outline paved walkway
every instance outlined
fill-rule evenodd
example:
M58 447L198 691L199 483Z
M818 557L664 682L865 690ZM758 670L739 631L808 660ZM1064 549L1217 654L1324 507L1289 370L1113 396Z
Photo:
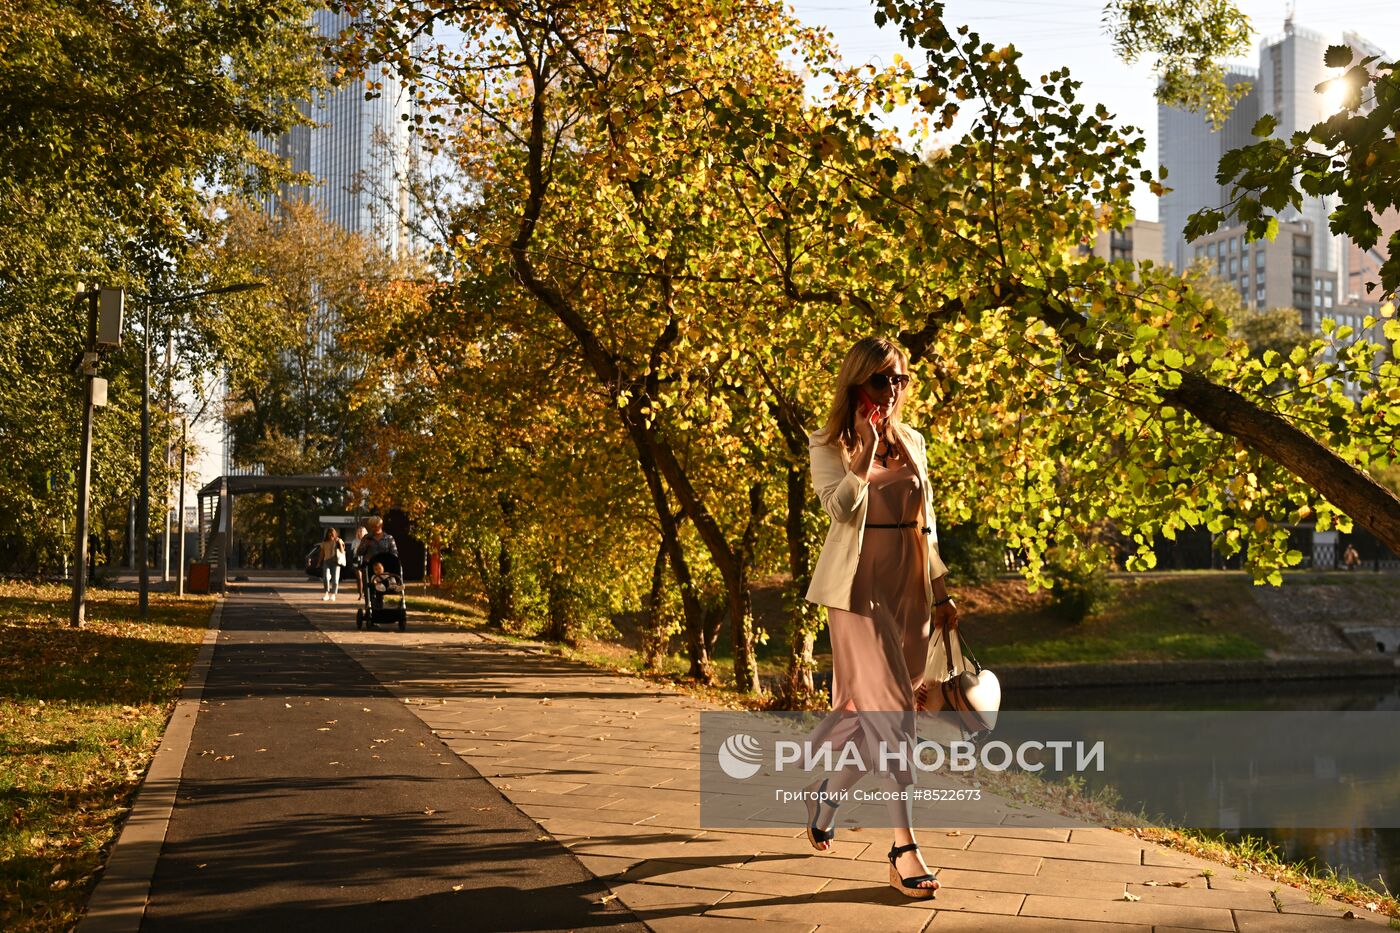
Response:
M416 623L406 633L356 632L343 607L322 604L308 589L283 594L512 802L568 848L652 929L663 932L744 930L775 933L815 930L1044 933L1206 930L1252 932L1357 930L1357 921L1340 919L1348 905L1311 902L1305 893L1256 878L1235 878L1231 870L1099 828L1069 829L1024 827L920 833L927 859L944 885L935 901L911 901L887 886L887 831L844 831L830 853L815 856L801 828L732 832L700 829L698 800L698 716L707 704L635 678L603 672L459 630ZM1363 929L1385 920L1361 910Z
M425 724L273 592L243 589L225 604L220 632L141 928L145 931L204 930L256 931L461 930L643 929L570 854L506 801L476 771L441 745ZM353 602L337 604L336 621L353 620Z
M146 928L354 929L392 925L489 931L597 927L635 930L631 914L659 933L824 930L1042 933L1211 930L1256 933L1384 928L1384 919L1361 912L1361 922L1340 919L1346 905L1310 902L1305 894L1098 828L1003 827L945 832L922 829L921 842L944 887L933 901L911 901L887 887L887 832L845 827L831 853L814 855L800 826L735 832L699 828L697 722L705 703L634 678L611 674L411 616L408 632L354 630L354 601L326 604L315 586L285 586L274 593L235 592L224 613L224 627L145 922Z

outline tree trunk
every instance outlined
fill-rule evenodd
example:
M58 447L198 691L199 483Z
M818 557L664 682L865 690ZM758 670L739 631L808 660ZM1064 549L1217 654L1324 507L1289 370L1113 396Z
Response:
M573 623L571 599L566 576L556 572L551 568L546 571L547 591L547 621L545 635L546 639L565 644L573 644Z
M650 590L647 598L646 623L642 641L642 653L646 669L653 672L661 669L667 641L667 634L662 616L662 603L664 596L664 581L667 564L667 549L665 543L659 543L654 564Z
M625 425L633 442L638 462L643 472L661 528L661 544L671 565L681 594L689 662L689 676L702 683L708 684L714 682L711 661L712 646L705 637L706 624L705 612L695 588L679 537L680 516L672 512L663 482L652 454L652 446L646 441L644 429L633 420L627 419Z
M814 694L813 675L815 664L813 655L820 617L816 607L806 601L805 594L811 580L810 553L805 532L805 518L807 502L807 472L796 464L790 464L787 471L787 511L785 523L790 577L787 599L789 634L789 652L783 701L790 708L802 708L804 698Z
M692 521L731 593L731 612L738 612L745 600L731 588L743 585L745 575L717 522L704 506L667 442L638 415L643 400L657 391L656 374L662 354L679 338L679 328L673 314L651 350L651 364L640 379L632 379L622 372L615 357L558 287L538 275L528 249L543 211L544 198L549 184L544 167L547 123L546 102L550 81L546 61L527 49L525 56L533 87L526 154L528 190L515 237L510 246L512 276L567 327L578 342L581 353L613 401L620 400L625 389L630 399L623 413L624 422L642 464L663 529L663 539L672 542L669 558L681 584L683 600L694 595L686 580L685 564L678 536L667 534L667 524L674 525L663 490L656 489L652 476L657 471L678 499L683 514ZM750 674L752 643L736 646L736 688L747 693L757 686ZM692 653L692 676L701 676L699 661L704 660ZM741 618L733 626L738 635L747 631ZM693 624L691 605L686 604L687 628Z
M1214 429L1234 437L1276 462L1324 495L1327 500L1386 544L1394 552L1400 555L1400 498L1282 417L1260 408L1233 390L1216 384L1196 373L1183 372L1183 382L1178 388L1163 393L1164 401L1180 406Z

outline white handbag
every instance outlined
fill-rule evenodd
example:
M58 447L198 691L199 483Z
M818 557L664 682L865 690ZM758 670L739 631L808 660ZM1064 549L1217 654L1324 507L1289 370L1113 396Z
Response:
M931 642L924 675L927 697L924 706L925 712L953 714L964 732L970 735L994 730L1001 699L1001 687L995 674L982 668L971 653L965 651L961 635L955 628L950 631L946 626L937 626Z

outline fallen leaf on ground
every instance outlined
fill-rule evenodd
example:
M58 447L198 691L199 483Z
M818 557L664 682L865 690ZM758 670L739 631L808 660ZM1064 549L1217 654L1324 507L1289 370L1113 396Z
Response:
M618 899L619 895L611 893L601 897L599 904L605 905L614 900Z
M464 889L464 884L459 884L451 886L454 892L458 892Z
M1190 883L1186 880L1167 882L1161 882L1153 880L1143 882L1143 886L1168 886L1180 888L1185 887Z
M960 830L954 830L946 833L947 836L952 837L960 836L962 835Z
M1129 902L1136 902L1141 900L1141 897L1134 895L1127 891L1126 885L1121 900Z
M438 812L436 809L429 808L422 811L425 815L429 815L430 816Z

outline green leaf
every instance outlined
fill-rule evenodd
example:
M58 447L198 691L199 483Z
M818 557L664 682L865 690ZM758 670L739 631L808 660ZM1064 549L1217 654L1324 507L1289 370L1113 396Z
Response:
M1252 135L1259 137L1270 137L1278 126L1278 118L1272 114L1265 114L1256 121L1251 130Z
M1324 57L1324 64L1330 68L1344 68L1351 64L1353 57L1353 50L1348 45L1330 45L1326 50Z

